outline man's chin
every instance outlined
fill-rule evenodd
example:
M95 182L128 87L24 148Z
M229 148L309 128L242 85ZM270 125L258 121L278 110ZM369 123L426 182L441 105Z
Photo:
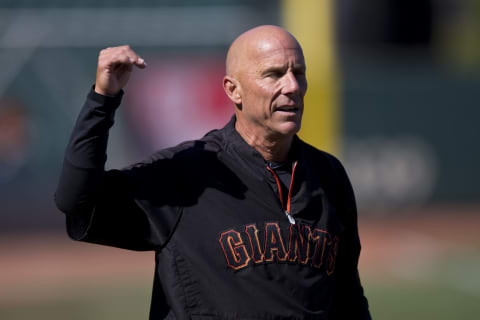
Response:
M287 122L281 123L277 128L277 132L281 134L282 135L288 136L290 135L294 135L299 131L301 126L301 122L289 121Z

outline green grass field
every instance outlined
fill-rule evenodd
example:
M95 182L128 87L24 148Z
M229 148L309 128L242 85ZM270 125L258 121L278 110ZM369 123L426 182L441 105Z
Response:
M406 319L415 320L431 319L444 320L461 319L466 320L470 319L473 320L478 319L480 312L480 298L448 287L439 285L423 286L419 286L414 284L398 283L384 284L384 285L379 284L371 285L367 293L370 301L372 317L375 319L396 320Z
M94 287L73 292L63 292L61 296L49 301L35 302L6 306L0 306L0 319L6 320L47 319L70 319L75 320L86 319L99 320L148 319L149 302L151 288L148 282L138 286L100 287ZM448 286L437 284L428 285L408 282L382 282L373 281L365 283L373 319L402 320L406 319L415 320L433 319L442 320L460 319L471 320L477 319L480 314L480 296L461 291Z
M480 251L475 250L443 257L442 261L437 261L435 265L427 270L417 270L418 274L406 275L404 281L370 278L365 282L366 292L369 299L373 319L398 320L408 319L413 320L431 319L442 320L460 319L465 320L475 320L480 318L480 277L478 273L480 269Z
M423 273L415 280L397 280L367 277L364 281L366 294L369 299L371 312L374 319L386 320L423 320L427 319L446 320L456 319L471 320L479 319L480 311L480 278L476 275L480 267L480 253L475 255L457 256L446 259L427 274ZM136 284L120 283L116 285L90 284L76 288L60 290L43 301L33 301L11 305L0 305L0 319L4 320L45 319L96 319L100 320L147 319L149 307L151 290L151 284L149 278L138 279Z
M39 301L27 301L24 303L17 303L9 305L0 305L0 319L5 320L25 320L29 319L48 320L66 319L73 320L79 320L92 319L104 320L115 319L119 320L128 319L148 319L151 291L151 283L142 281L136 285L132 285L104 286L91 284L88 288L77 288L69 290L63 290L56 292L56 296L51 296L47 299Z

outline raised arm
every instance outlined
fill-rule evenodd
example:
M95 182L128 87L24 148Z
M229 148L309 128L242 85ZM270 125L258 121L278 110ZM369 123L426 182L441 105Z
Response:
M142 213L132 199L128 199L127 191L125 187L128 183L118 171L104 172L106 156L108 133L114 122L114 112L120 104L123 93L122 88L126 85L134 67L145 68L146 64L129 46L121 46L102 50L99 55L95 88L91 90L75 124L65 155L63 167L55 196L56 206L67 215L67 228L70 235L74 239L136 249L143 249L142 245L126 237L136 236L135 231L146 227ZM121 235L122 230L126 227L130 229L128 233ZM101 215L95 214L99 211L103 211Z

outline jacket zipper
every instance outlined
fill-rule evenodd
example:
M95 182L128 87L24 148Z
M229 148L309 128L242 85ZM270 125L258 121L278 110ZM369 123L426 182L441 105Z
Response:
M271 165L267 165L267 169L271 172L277 184L280 200L281 205L284 212L288 219L291 224L295 224L296 223L294 218L291 213L291 196L294 178L295 171L298 161L295 161L292 170L292 174L287 200L287 204L286 209L283 200L282 188L281 187L280 181L277 175L274 170L269 166Z

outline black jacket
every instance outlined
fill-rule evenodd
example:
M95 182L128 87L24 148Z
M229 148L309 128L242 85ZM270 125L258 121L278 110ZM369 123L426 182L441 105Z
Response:
M121 170L104 171L108 130L113 124L114 113L122 97L108 98L97 94L92 90L79 116L66 152L63 169L56 195L56 202L59 209L66 213L68 233L73 239L135 250L156 250L156 269L150 315L150 319L371 319L358 275L357 266L360 251L354 195L345 171L336 158L305 143L296 137L290 156L296 164L293 175L290 210L295 223L291 224L284 212L288 204L280 201L278 184L272 171L259 153L245 142L234 128L235 117L223 129L210 132L200 140L191 141L157 152L148 160Z

